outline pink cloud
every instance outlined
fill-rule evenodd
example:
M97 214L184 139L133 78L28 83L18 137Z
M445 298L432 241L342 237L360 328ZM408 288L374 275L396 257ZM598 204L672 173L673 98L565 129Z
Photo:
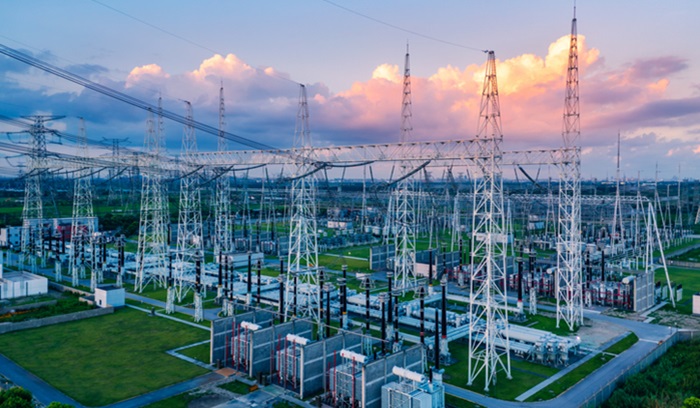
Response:
M133 86L137 83L145 81L152 81L156 79L166 79L170 77L170 75L164 72L164 70L159 65L155 64L148 64L142 66L133 68L127 77L125 87L129 88Z
M599 50L588 46L585 36L581 35L578 42L581 98L582 143L596 146L610 144L610 138L619 128L631 133L648 125L656 118L668 125L685 126L699 122L696 99L670 100L665 96L673 75L687 68L687 62L676 57L661 57L637 61L620 68L607 69ZM239 122L252 129L294 123L298 92L288 75L268 67L260 69L252 67L233 54L216 55L203 61L195 70L170 77L157 64L134 68L127 79L127 87L159 80L179 98L198 102L212 112L216 111L219 84L223 80L227 95L227 111L236 112L237 120L228 121L234 129ZM566 34L550 44L545 55L528 53L496 61L505 145L548 147L560 146L565 80L570 39ZM353 83L349 89L332 94L324 84L308 85L312 132L317 143L348 144L398 141L401 118L402 67L396 64L379 64L365 79ZM413 140L465 139L474 137L483 81L485 62L461 67L446 64L427 77L412 77Z

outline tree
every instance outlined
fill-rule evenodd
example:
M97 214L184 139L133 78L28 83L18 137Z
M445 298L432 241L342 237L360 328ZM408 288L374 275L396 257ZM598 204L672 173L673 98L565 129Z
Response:
M70 404L62 403L54 401L55 402L51 402L47 407L48 408L74 408L74 406Z
M684 408L700 408L700 398L694 397L694 396L688 398L684 400L683 407Z
M4 391L0 391L0 408L33 408L32 400L32 396L31 392L20 387L13 387L8 390Z

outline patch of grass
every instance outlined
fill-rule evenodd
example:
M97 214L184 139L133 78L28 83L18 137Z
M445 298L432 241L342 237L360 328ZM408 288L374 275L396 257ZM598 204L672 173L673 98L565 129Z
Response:
M559 328L556 327L556 319L551 317L544 316L540 314L535 315L527 315L527 320L524 322L518 324L518 325L530 327L535 329L548 331L561 336L568 336L576 332L578 328L573 332L570 331L565 323L561 322Z
M250 393L250 385L246 384L239 381L230 382L218 385L218 387L227 390L236 394L244 395Z
M492 397L504 400L515 400L515 398L559 371L559 369L530 362L519 359L511 358L511 373L512 379L508 380L502 370L497 375L497 382L496 386L491 386L488 395ZM453 358L457 360L457 363L445 368L445 382L457 386L468 389L472 391L484 394L484 389L485 381L483 373L477 378L472 386L467 386L468 376L467 363L468 365L468 348L465 344L455 343L455 347L451 347L450 350Z
M470 401L454 396L453 395L445 394L445 403L448 408L475 408L480 407Z
M167 288L157 288L153 285L149 285L144 288L141 294L134 290L133 286L127 286L127 290L131 293L138 295L165 302L167 301ZM175 297L175 304L180 305L189 305L193 304L194 294L192 290L190 290L180 303Z
M700 292L700 270L688 268L673 267L669 267L669 276L672 282L678 284L682 284L684 296L680 302L676 302L676 312L688 315L692 314L692 294L695 293ZM655 280L660 281L662 285L666 286L666 278L663 269L657 269L655 273ZM669 304L665 309L673 310L669 299Z
M601 354L592 358L566 375L551 384L537 393L528 398L527 402L552 399L568 389L593 372L602 366L611 359L611 357Z
M205 369L168 355L164 351L207 339L209 335L204 331L166 319L148 316L142 312L127 308L109 315L35 329L0 335L0 349L2 353L53 386L87 406L102 406L129 398L206 373Z
M177 352L179 353L192 358L206 364L210 364L210 343L206 343L180 350Z
M192 402L201 396L200 394L195 394L186 392L145 406L144 408L188 408L191 402Z
M369 265L368 261L350 258L346 258L342 256L320 255L318 260L320 265L323 265L324 267L336 270L341 270L342 265L348 265L348 272L370 272Z
M625 351L634 345L639 340L637 334L630 332L627 336L611 346L606 349L605 352L613 354L619 354Z

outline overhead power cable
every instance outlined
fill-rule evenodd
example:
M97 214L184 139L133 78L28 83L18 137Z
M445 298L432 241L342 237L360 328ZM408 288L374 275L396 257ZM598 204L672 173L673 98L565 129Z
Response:
M155 25L149 22L129 14L114 7L97 0L91 0L95 3L122 15L156 30L194 46L215 54L225 55L227 53L222 53L177 34ZM256 67L250 67L261 73L270 76L293 83L297 85L301 85L298 82L273 72L271 73Z
M190 119L170 111L161 108L115 90L91 81L78 75L52 65L0 43L0 53L44 71L72 82L102 94L155 114L159 114L166 118L185 125L191 126L198 130L214 135L219 136L236 143L256 149L263 150L277 150L273 147L226 131L222 131L218 129L200 122Z
M322 1L345 11L356 15L382 25L410 34L433 41L456 47L479 52L487 52L486 49L469 46L445 40L401 27L356 11L334 2L330 0L322 0Z

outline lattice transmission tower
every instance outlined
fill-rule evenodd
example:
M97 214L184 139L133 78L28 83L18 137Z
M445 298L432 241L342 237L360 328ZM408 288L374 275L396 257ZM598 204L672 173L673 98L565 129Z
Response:
M232 252L233 248L233 221L231 211L231 188L230 179L226 173L225 168L219 168L215 170L217 175L214 210L215 216L214 247L214 260L218 263L222 262L221 258L222 254L228 254ZM217 149L220 153L228 150L227 140L225 136L225 110L224 91L223 84L220 88L219 99L219 133ZM220 285L217 289L217 297L222 297L222 289Z
M140 293L149 282L154 281L159 284L165 284L168 267L168 239L167 235L169 219L167 193L163 174L160 170L160 164L161 156L164 151L164 130L162 117L159 112L157 126L154 117L154 112L149 112L147 123L147 132L144 141L145 154L143 155L141 200L139 233L137 255L137 269L135 279L135 289ZM172 301L172 289L169 285L168 290L168 303ZM159 111L163 101L159 98Z
M183 162L180 184L179 214L177 244L174 271L177 298L180 302L191 287L194 274L191 270L196 258L201 257L203 253L203 235L201 207L201 199L199 173L187 167L188 163L192 162L192 156L197 153L197 145L196 136L193 124L193 115L191 103L186 102L187 113L186 117L188 122L185 126L182 141L181 158ZM202 294L199 290L201 285L197 285L194 295L195 311L194 321L201 321L203 317L202 304Z
M83 244L92 240L95 232L94 227L94 217L92 196L91 169L87 164L83 165L79 163L78 165L79 169L74 180L74 193L71 226L71 236L70 240L71 248L69 258L70 270L73 286L78 286L80 278L84 278L85 273L84 256L79 258L79 249ZM89 153L85 125L81 117L78 143L79 143L79 156L85 160L89 159ZM94 257L95 253L90 255Z
M320 308L320 290L318 276L318 259L316 191L317 187L315 173L317 169L315 163L309 128L309 116L306 87L302 84L300 88L299 103L294 140L294 146L297 151L295 159L295 171L292 182L291 195L289 248L285 290L285 311L293 316L306 317L321 323ZM297 296L303 291L305 296Z
M560 165L559 212L559 224L557 242L557 269L555 278L556 306L556 326L559 327L562 319L572 332L579 325L583 324L581 237L580 161L580 121L577 21L574 8L574 16L572 20L565 95L565 106L563 116L563 139L565 150Z
M33 273L37 272L36 256L41 256L43 261L43 215L42 188L42 180L47 169L47 162L46 135L53 132L45 127L45 122L62 118L64 116L47 116L39 115L26 117L34 121L29 130L31 151L28 161L27 172L25 178L25 191L22 218L20 268L23 267L28 259L30 265L30 269Z
M402 161L400 165L400 178L393 193L395 214L393 221L396 230L395 237L395 248L394 269L396 288L403 290L416 287L415 260L415 196L413 183L410 172L409 161ZM410 137L412 129L412 109L410 63L410 56L407 44L405 59L405 67L403 79L403 94L402 101L400 142L405 143Z
M501 128L501 119L494 51L488 51L484 84L480 106L479 122L477 136L478 155L474 160L482 178L476 178L473 199L473 226L471 240L470 320L468 374L468 385L472 385L483 373L485 383L484 390L488 392L490 385L496 385L497 372L501 370L505 372L507 379L511 378L506 290L507 284L506 258L507 238L503 193L501 144L503 140Z

